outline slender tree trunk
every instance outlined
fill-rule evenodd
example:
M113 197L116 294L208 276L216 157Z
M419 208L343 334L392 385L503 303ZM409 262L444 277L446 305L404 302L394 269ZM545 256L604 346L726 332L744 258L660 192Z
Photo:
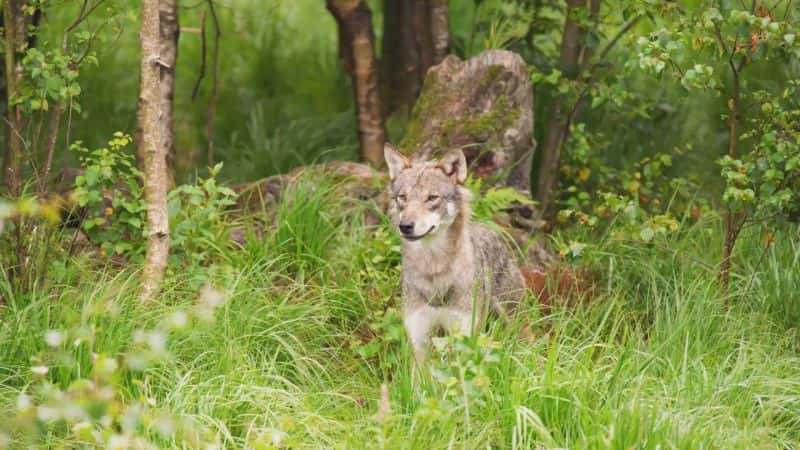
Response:
M215 32L214 37L214 54L212 62L212 84L206 117L206 134L208 142L207 155L208 165L213 167L215 159L214 155L215 149L215 122L220 72L219 55L222 33L213 0L208 0L209 9L214 25Z
M144 186L147 209L147 236L146 259L143 271L142 300L150 300L158 293L167 265L169 242L169 231L167 209L167 149L165 143L164 113L161 109L162 101L161 84L163 64L160 58L160 25L159 0L142 0L141 29L140 35L141 45L140 90L138 104L138 114L140 137L137 143L137 154L143 159Z
M47 184L50 176L57 143L60 126L60 122L63 109L61 103L55 103L51 108L50 112L48 133L46 138L44 150L45 159L42 165L41 176L39 179L38 194L41 198L47 194Z
M561 150L569 130L564 131L567 126L566 108L562 98L558 97L554 100L552 112L547 125L537 181L536 197L540 204L540 210L545 218L551 217L554 212L555 197L557 193L558 177L560 166ZM571 17L577 9L586 5L585 0L567 0L567 5L565 23L562 38L559 67L566 76L573 77L578 75L580 63L581 45L583 31Z
M720 269L720 280L724 293L728 294L730 277L731 261L734 248L740 229L735 212L727 206L724 216L723 230L724 234L723 253ZM732 95L730 101L729 136L728 156L736 159L738 138L737 135L737 127L739 119L740 93L740 89L739 70L731 59L730 64L733 82Z
M356 106L359 138L362 158L377 167L383 166L383 147L386 136L378 82L378 70L374 47L374 35L371 20L371 13L364 0L327 0L327 7L337 21L339 33L339 45L340 57L347 72L351 74Z
M17 53L26 35L25 17L19 0L6 0L3 9L3 18L5 37L5 60L4 68L6 92L5 105L5 153L3 161L2 172L7 193L11 197L16 197L20 195L21 191L24 162L23 149L24 145L23 136L25 124L21 109L18 105L12 105L10 100L16 96L19 82L22 76L22 68L18 60Z
M167 160L168 187L171 188L175 183L175 155L174 130L174 115L173 111L174 99L175 70L177 59L179 33L178 10L177 0L160 0L159 5L160 37L160 59L161 63L160 78L160 107L163 118L161 122L164 127L163 133L164 145L166 149Z

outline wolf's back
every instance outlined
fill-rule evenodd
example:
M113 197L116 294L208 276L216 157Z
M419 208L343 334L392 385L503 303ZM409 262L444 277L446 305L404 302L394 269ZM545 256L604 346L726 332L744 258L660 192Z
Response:
M477 269L477 276L483 286L483 291L491 303L501 306L505 310L509 312L514 309L523 297L525 290L524 280L516 261L502 237L496 232L481 224L469 223L469 234L476 257Z

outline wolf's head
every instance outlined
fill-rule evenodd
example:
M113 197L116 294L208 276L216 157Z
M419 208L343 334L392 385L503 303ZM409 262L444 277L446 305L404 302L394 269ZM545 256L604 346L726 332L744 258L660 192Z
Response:
M452 225L459 216L469 215L469 192L463 185L467 175L467 170L465 156L461 150L452 151L438 160L421 162L408 159L387 143L384 152L391 181L390 190L391 199L389 213L401 236L408 241L414 241L438 235Z

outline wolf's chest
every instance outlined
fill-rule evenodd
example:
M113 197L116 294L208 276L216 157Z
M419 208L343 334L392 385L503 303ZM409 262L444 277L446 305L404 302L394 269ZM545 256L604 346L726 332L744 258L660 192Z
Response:
M458 300L473 289L475 280L473 267L453 266L447 270L433 275L429 274L412 272L407 274L405 278L408 287L413 289L429 304L433 306L440 306L448 304Z

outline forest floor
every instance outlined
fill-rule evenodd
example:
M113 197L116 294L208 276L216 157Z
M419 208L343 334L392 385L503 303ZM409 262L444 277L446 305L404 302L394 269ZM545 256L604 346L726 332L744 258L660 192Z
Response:
M442 339L424 375L416 374L397 310L399 294L399 242L387 225L365 228L358 217L342 216L342 209L322 193L283 207L277 231L239 247L209 245L204 251L213 264L192 265L177 261L169 270L163 295L156 303L141 305L135 296L139 275L135 268L99 267L96 258L87 255L69 258L54 249L47 280L14 297L0 312L0 415L13 418L25 410L43 376L60 390L85 377L98 382L98 358L110 357L122 367L113 369L118 409L141 403L150 409L206 427L224 448L594 448L768 449L800 447L800 245L793 233L779 234L765 252L757 236L742 236L731 293L722 295L716 278L721 242L719 219L710 217L649 244L570 235L587 243L585 263L600 271L598 293L589 303L569 304L558 302L545 314L532 299L510 327L493 320L480 337ZM75 427L53 426L10 438L48 448L87 444ZM162 447L192 447L176 439L152 437ZM156 421L137 425L144 436L157 436ZM533 340L521 339L517 334L524 325L534 334Z

